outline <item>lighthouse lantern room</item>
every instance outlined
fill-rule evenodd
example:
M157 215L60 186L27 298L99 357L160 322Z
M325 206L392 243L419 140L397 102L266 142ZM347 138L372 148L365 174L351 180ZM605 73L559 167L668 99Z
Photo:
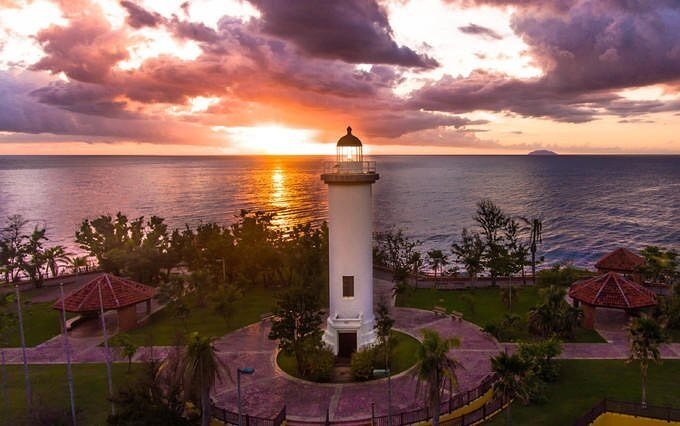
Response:
M374 344L376 339L374 327L373 298L372 232L372 184L378 180L374 162L363 161L362 142L352 134L352 129L348 126L347 133L337 142L336 161L326 167L321 179L328 185L329 259L329 314L323 339L339 357L348 358L354 351Z

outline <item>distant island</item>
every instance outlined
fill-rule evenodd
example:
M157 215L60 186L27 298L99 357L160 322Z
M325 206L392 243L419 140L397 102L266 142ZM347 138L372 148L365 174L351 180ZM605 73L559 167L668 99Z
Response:
M529 153L527 154L530 156L555 156L559 155L558 153L548 150L536 150Z

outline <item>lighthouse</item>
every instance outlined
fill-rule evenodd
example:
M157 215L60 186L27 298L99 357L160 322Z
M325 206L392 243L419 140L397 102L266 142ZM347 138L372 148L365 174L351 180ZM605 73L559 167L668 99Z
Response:
M374 327L373 298L372 231L372 186L379 178L375 168L375 162L364 161L361 140L352 134L352 129L348 126L347 134L340 138L337 144L335 161L326 166L321 178L328 186L329 268L329 312L324 340L338 357L347 358L355 351L374 344L376 339Z

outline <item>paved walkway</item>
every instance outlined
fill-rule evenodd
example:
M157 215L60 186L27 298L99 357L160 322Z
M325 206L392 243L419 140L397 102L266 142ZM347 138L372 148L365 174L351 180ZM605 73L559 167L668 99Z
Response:
M376 415L386 414L386 379L364 383L334 384L314 384L291 377L278 369L275 364L276 344L268 339L269 324L260 322L228 334L217 340L215 345L221 359L233 370L239 367L254 367L255 375L242 377L242 396L244 403L244 411L250 415L273 417L285 403L290 420L325 420L327 409L330 420L350 420L369 417L374 402ZM505 349L512 351L517 347L513 344L500 344L473 324L435 316L432 312L409 308L393 308L396 329L420 338L423 328L435 329L444 337L458 336L462 346L450 352L463 366L457 373L461 392L474 387L490 372L490 357ZM625 332L619 325L603 325L599 331L609 343L564 343L561 359L624 359L628 357L628 345ZM100 363L105 361L105 351L101 345L102 337L96 334L78 338L73 333L69 338L73 363ZM422 398L416 395L416 380L409 372L392 378L394 411L402 411L422 407ZM57 336L27 351L28 362L32 364L65 363L62 336ZM219 405L236 412L236 390L234 381L228 379L217 385L212 395ZM174 348L164 346L139 349L133 360L163 359ZM391 289L392 285L388 280L375 279L375 302L383 298L392 304ZM22 364L21 348L0 348L5 354L7 364ZM668 359L680 359L680 343L662 345L662 357ZM115 349L110 352L114 361L126 362ZM107 316L111 329L115 329L114 318ZM231 376L235 381L235 371Z
M242 398L245 411L251 415L267 417L274 416L285 403L289 419L302 419L324 421L327 409L331 420L350 420L371 417L371 404L375 403L376 416L387 412L386 381L381 380L364 383L336 384L313 384L289 376L275 366L275 342L268 340L269 324L258 323L230 334L217 341L216 346L222 359L234 369L238 367L254 367L255 375L242 377ZM499 348L496 342L488 337L472 324L435 316L432 312L406 308L396 308L393 313L395 320L395 328L418 337L424 327L439 331L444 337L458 336L461 340L461 347L451 352L464 366L457 372L461 392L473 388L490 372L489 354L497 353ZM422 398L416 394L416 380L412 374L407 372L392 378L393 405L395 412L419 408L423 405ZM218 405L233 411L237 409L235 384L227 381L218 385L214 397Z

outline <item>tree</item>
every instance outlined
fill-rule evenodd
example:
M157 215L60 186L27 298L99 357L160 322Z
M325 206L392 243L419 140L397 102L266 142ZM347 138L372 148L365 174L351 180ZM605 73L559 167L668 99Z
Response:
M523 384L524 377L527 371L527 365L518 354L509 355L507 352L501 352L496 356L491 358L491 363L492 371L496 374L497 378L493 388L494 392L502 396L504 402L507 403L506 414L506 425L512 425L511 408L512 399L516 397L522 397L526 394Z
M223 319L227 325L232 317L234 312L235 305L243 296L242 290L235 285L226 285L219 288L214 296L213 308Z
M530 235L529 242L529 248L531 255L532 276L535 281L536 273L536 256L538 245L542 244L542 240L543 224L541 219L535 217L530 219L522 216L521 220L528 226Z
M423 268L424 263L422 255L419 251L414 251L411 255L409 262L412 268L411 273L413 274L415 283L415 287L418 288L418 280Z
M451 349L459 346L460 342L458 338L443 339L436 331L428 329L423 329L423 341L418 353L418 362L415 371L418 380L417 387L417 391L425 392L426 400L430 403L433 415L431 423L435 426L439 425L439 420L441 400L441 395L447 380L453 386L457 387L457 381L455 370L459 365L457 361L449 357L448 353Z
M172 352L161 364L155 361L142 364L137 375L121 386L112 399L116 405L116 414L108 417L107 421L108 425L125 426L129 425L172 426L188 426L194 423L184 417L185 405L182 396L182 390L184 373L181 368L181 358Z
M44 228L40 228L36 226L30 236L27 236L27 241L24 245L24 251L26 258L21 266L22 270L29 278L33 283L35 288L39 288L43 286L44 277L43 268L46 263L43 246L43 241L47 240L45 235L46 231Z
M25 252L24 241L26 237L23 230L28 223L21 215L12 215L7 218L7 223L0 231L0 265L2 265L6 282L17 282L24 264Z
M470 279L476 281L477 276L483 269L482 258L484 251L484 245L479 234L477 233L471 233L466 229L464 228L461 235L461 242L452 244L452 252L456 257L456 258L464 267Z
M112 346L118 346L118 349L121 355L128 360L128 374L131 370L131 366L132 360L138 348L130 338L127 334L120 334L113 339L112 340Z
M530 309L528 317L529 332L543 337L560 336L558 337L568 338L573 336L573 331L577 326L583 312L578 308L571 305L564 299L566 291L563 287L551 286L541 290L541 293L543 298L542 303Z
M169 238L167 228L163 218L152 216L146 222L142 216L130 221L124 214L119 212L115 218L105 215L99 217L92 220L85 219L76 233L76 241L82 249L87 251L89 255L95 257L100 267L105 271L118 275L122 273L130 275L136 280L142 282L153 282L159 280L162 268L169 269L168 260Z
M389 307L383 298L377 304L375 324L374 327L375 328L379 346L384 352L385 368L389 368L390 348L390 334L395 321L390 315Z
M680 272L678 268L680 264L677 253L673 250L665 250L656 246L649 246L639 252L645 259L645 264L639 269L645 279L652 282L659 282L671 285L678 281L678 277L680 277Z
M640 367L642 386L642 393L641 402L644 407L647 403L647 378L649 363L654 362L656 363L660 361L660 356L659 345L667 340L662 325L654 319L643 314L642 316L633 319L628 328L630 348L630 355L629 362L637 361Z
M484 199L477 203L477 210L474 219L478 224L482 231L482 236L484 237L485 249L483 257L483 265L488 268L492 279L492 285L496 285L498 276L502 274L507 263L507 250L503 241L503 232L507 224L509 219L501 209L490 200Z
M392 269L393 275L393 282L397 283L406 280L412 268L413 255L416 246L420 245L420 241L411 239L404 235L403 230L399 229L398 230L390 229L388 231L376 234L376 252L377 257L383 259L388 267Z
M87 266L87 256L73 256L67 258L67 263L71 269L72 273L74 273L76 277L76 282L81 269Z
M69 259L68 255L64 246L60 245L55 245L57 246L50 247L44 250L44 258L47 268L53 277L57 277L59 270L59 265L67 263ZM48 274L46 270L46 277Z
M296 282L279 295L268 339L279 341L279 348L284 351L295 356L299 372L304 375L308 367L306 362L305 341L320 341L322 331L321 327L323 320L319 298L317 291L306 286L301 282Z
M210 392L217 380L221 381L225 370L224 366L216 353L213 343L214 338L206 337L202 337L199 333L195 332L189 336L188 342L183 360L183 365L185 394L190 395L194 400L198 399L200 401L201 413L201 426L209 426L211 417Z
M433 268L435 281L436 283L437 277L437 272L442 270L443 267L448 264L448 258L442 251L437 249L434 249L427 252L428 260L429 265Z

